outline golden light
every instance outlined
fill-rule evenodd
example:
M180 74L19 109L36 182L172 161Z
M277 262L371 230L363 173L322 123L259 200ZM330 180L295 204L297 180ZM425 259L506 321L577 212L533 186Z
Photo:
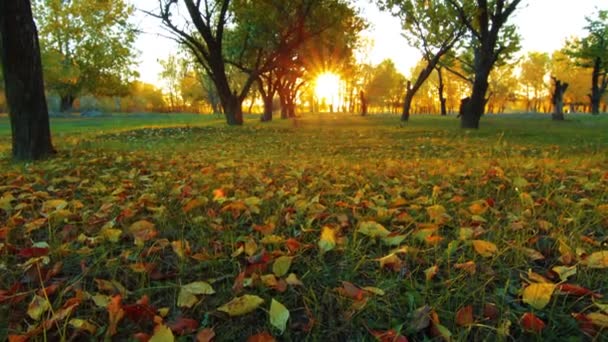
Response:
M315 83L315 93L316 97L320 100L324 99L328 104L337 104L339 96L341 81L340 77L336 74L331 72L326 72L317 76Z

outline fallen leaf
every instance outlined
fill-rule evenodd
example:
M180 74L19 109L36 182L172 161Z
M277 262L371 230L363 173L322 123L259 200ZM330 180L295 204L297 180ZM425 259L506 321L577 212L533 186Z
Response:
M88 321L88 320L73 318L68 323L68 324L76 329L88 332L90 334L94 334L97 330L97 326L96 326Z
M281 256L274 261L272 268L273 273L278 277L280 277L284 276L288 272L292 262L292 257L285 256Z
M199 331L196 336L196 341L199 342L210 342L214 339L215 335L214 329L212 328L206 328Z
M158 233L156 229L154 224L146 220L141 220L134 223L129 227L129 231L134 237L134 241L135 245L139 246L143 246L145 241L147 241L157 236Z
M454 268L457 269L462 270L466 272L471 275L475 274L476 272L476 263L473 261L469 261L467 262L454 264Z
M602 313L596 312L592 313L586 314L586 317L595 325L602 328L608 328L608 315Z
M520 320L520 323L523 329L528 332L536 333L540 333L545 327L546 326L544 322L539 318L532 313L527 312L523 314Z
M198 321L190 318L183 317L179 317L174 321L166 325L171 329L171 331L178 335L187 335L192 333L197 330L199 325Z
M263 299L255 295L242 295L244 296L234 298L229 302L219 307L217 310L227 313L228 315L232 317L244 315L253 311L257 309L264 301Z
M270 324L279 330L281 334L285 331L290 314L288 309L284 305L278 301L272 299L270 308L269 315Z
M568 284L564 283L562 284L558 284L556 288L560 292L558 293L576 296L584 296L589 295L593 297L594 298L600 298L603 296L602 295L580 286L572 284Z
M288 284L292 286L304 286L303 282L302 281L298 279L297 275L293 273L290 273L286 279L285 279L287 283Z
M214 289L206 282L202 281L198 281L182 286L178 295L177 305L180 307L185 307L189 308L196 304L199 300L197 295L210 295L215 293Z
M158 324L154 329L154 333L152 337L150 338L149 342L171 342L175 341L175 338L170 328L162 324Z
M326 226L322 228L321 237L318 243L318 245L322 253L324 253L330 251L334 249L336 245L336 231L333 229L329 227Z
M35 294L28 307L27 313L32 319L36 321L40 320L41 316L52 307L46 298L36 295Z
M526 287L523 292L523 302L528 304L534 308L539 310L544 308L548 304L555 289L557 285L548 283L534 283Z
M552 271L556 273L560 278L561 281L565 281L570 277L576 275L577 271L577 266L575 265L571 267L563 266L556 266L552 268Z
M599 269L608 268L608 250L604 251L602 251L593 253L581 262L581 264L585 265L591 268L595 268Z
M484 257L488 258L494 256L498 251L498 250L497 246L493 243L487 241L481 240L474 240L472 241L474 249L477 253Z
M474 323L473 310L473 306L469 305L459 309L456 313L455 320L456 325L461 326L468 326Z
M114 295L110 300L107 306L107 309L109 317L108 323L109 325L107 333L110 336L116 335L118 323L121 321L125 314L121 304L121 299L122 299L121 295Z
M374 238L381 237L379 238L384 238L389 237L390 233L385 227L378 223L373 221L367 221L365 222L361 222L357 230L358 233Z
M247 342L275 342L276 340L273 336L266 332L262 332L255 335L250 336L247 340Z
M365 295L365 291L350 282L346 281L342 281L342 287L338 288L338 291L342 296L350 298L356 300L361 300L363 299Z

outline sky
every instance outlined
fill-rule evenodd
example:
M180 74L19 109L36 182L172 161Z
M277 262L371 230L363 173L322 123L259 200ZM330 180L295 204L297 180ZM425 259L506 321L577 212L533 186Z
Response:
M518 28L522 38L522 53L533 51L550 53L561 48L568 37L584 35L585 16L594 16L598 9L608 9L608 4L606 0L523 0L512 20ZM356 0L357 5L361 10L362 14L372 26L363 34L366 39L373 42L369 49L359 54L361 62L367 62L375 65L388 58L392 59L400 72L407 76L420 57L416 49L408 46L407 41L403 37L399 19L379 10L368 0ZM140 79L148 83L159 84L158 75L161 69L157 60L164 59L171 53L177 50L177 46L173 41L162 37L158 19L147 16L143 12L138 11L134 22L144 33L139 36L135 46L140 51L139 62ZM159 3L155 0L131 0L137 8L143 10L155 10Z

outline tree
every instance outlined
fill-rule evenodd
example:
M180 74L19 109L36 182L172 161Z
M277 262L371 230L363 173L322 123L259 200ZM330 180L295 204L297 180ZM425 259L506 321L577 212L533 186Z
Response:
M122 96L126 94L129 79L137 74L133 70L134 56L135 27L128 21L135 8L124 0L102 1L76 0L34 0L36 19L40 26L40 37L46 86L49 90L57 93L61 99L60 111L70 111L75 99L83 93L108 96Z
M443 1L415 0L383 0L377 2L384 8L390 10L401 19L406 38L412 46L416 47L421 52L426 64L419 72L412 81L408 81L405 95L401 120L405 121L409 120L411 104L413 98L422 85L435 69L442 57L447 54L462 37L466 31L466 27L461 21L455 20L457 15L453 8Z
M538 112L544 94L547 90L547 86L544 79L549 71L549 57L547 53L533 52L529 52L525 59L521 63L520 84L525 88L526 100L526 109L529 113L531 111Z
M588 98L588 81L591 77L592 73L592 69L583 67L577 64L576 60L567 53L567 48L553 52L550 62L550 68L551 76L561 81L569 84L568 90L564 95L564 105L570 106L570 112L575 112L578 106L585 106L589 103Z
M379 107L382 110L391 112L399 102L405 87L405 77L398 72L393 61L389 59L383 61L373 69L370 81L369 82L364 89L368 101L367 105Z
M586 17L587 25L585 28L589 34L583 38L570 41L567 47L567 54L574 58L577 64L582 67L592 69L591 84L591 93L588 95L591 102L591 112L594 114L599 114L601 100L608 87L608 10L600 10L596 18Z
M564 100L563 102L564 95L569 85L567 82L563 82L554 77L553 76L554 85L554 89L552 97L552 102L554 109L552 116L553 120L562 121L564 120L564 110L563 112Z
M519 48L519 39L514 26L508 24L508 20L522 0L447 0L457 12L459 20L467 27L471 37L471 44L473 51L473 61L474 79L469 108L461 117L461 128L479 128L479 121L485 111L486 97L489 86L489 77L492 70L498 61Z
M159 75L161 79L165 82L166 89L168 92L169 103L171 111L180 111L183 103L180 91L180 84L185 75L185 65L186 61L174 55L169 55L166 60L162 60L158 61L162 68L161 72Z
M45 158L55 153L51 140L51 136L48 112L44 90L38 33L32 15L30 0L15 1L11 0L0 0L0 58L2 66L8 103L12 134L12 157L17 160L33 160Z

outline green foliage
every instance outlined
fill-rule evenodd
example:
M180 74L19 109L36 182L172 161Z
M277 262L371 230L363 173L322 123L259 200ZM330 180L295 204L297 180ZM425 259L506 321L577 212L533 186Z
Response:
M33 4L35 17L38 24L46 87L62 96L77 96L83 93L88 93L96 95L121 96L128 92L128 81L136 75L133 68L135 54L133 47L136 32L134 25L128 21L135 8L125 0L109 1L65 0L35 0Z
M385 60L372 69L369 82L365 86L365 92L371 105L380 107L385 110L388 108L394 108L396 103L399 103L402 99L405 89L405 77L398 72L392 60Z

